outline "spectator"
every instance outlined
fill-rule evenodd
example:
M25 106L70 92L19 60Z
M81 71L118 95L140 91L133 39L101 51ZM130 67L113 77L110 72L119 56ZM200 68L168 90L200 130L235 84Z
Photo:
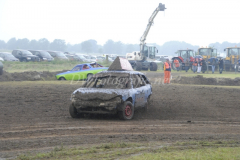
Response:
M197 69L198 61L197 63L197 58L195 58L193 62L193 72L195 73Z
M215 58L213 58L212 63L212 74L214 74L216 62Z
M179 61L178 59L174 59L174 64L178 72L180 70L180 66Z
M166 58L166 62L164 64L164 84L170 84L171 69L171 65L168 58L167 60Z
M222 74L223 68L223 60L224 59L220 58L219 63L219 73Z
M186 73L189 69L189 64L190 66L189 59L186 59L185 68Z

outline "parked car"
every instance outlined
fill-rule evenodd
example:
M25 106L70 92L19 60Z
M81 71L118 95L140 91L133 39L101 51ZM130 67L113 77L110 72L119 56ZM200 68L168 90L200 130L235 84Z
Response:
M20 61L10 53L6 52L0 52L0 58L1 58L5 61Z
M88 55L82 54L77 53L76 55L81 56L85 58L85 61L83 62L92 62L91 59L87 59L89 58Z
M12 55L19 59L21 62L27 62L32 61L39 62L40 60L40 58L39 57L34 55L30 52L26 50L18 49L17 50L13 50L12 53Z
M68 59L63 52L57 51L47 51L53 58L63 60L68 60Z
M149 100L152 93L152 88L150 83L146 76L143 73L134 71L104 71L96 74L90 79L80 88L74 91L71 96L71 104L69 108L69 111L72 118L82 117L84 113L97 114L118 114L119 118L123 120L129 120L133 118L135 110L142 108L147 109Z
M105 61L105 57L100 56L96 56L96 61L99 62Z
M96 62L97 60L96 56L93 56L89 55L88 57L90 58L87 58L91 60L91 62Z
M66 56L69 60L73 60L82 62L86 62L86 58L80 55L72 54L66 54Z
M86 64L81 64L77 65L70 71L64 72L56 75L56 78L59 80L76 80L74 81L81 80L90 79L93 75L97 73L108 69L107 67L103 67L103 66L97 63L84 63Z
M53 61L54 59L47 51L39 50L27 50L29 51L34 55L38 56L39 57L41 61Z
M4 74L3 73L3 65L1 61L0 62L0 75Z
M0 61L4 61L4 59L0 57Z

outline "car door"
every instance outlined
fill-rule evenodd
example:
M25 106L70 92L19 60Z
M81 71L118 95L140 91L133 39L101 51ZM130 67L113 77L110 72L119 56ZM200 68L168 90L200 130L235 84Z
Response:
M82 79L81 74L82 65L78 65L76 66L72 69L68 75L67 75L69 80L75 80L73 81L81 80Z
M146 92L146 85L145 81L141 78L141 76L137 74L133 74L132 77L133 84L133 88L134 88L136 92L135 93L135 102L134 104L135 108L139 108L144 107L145 103L146 105L147 100L145 92Z

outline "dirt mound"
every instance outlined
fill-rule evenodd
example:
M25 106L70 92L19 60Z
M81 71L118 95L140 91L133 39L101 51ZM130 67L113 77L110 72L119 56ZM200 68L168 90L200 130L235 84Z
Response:
M4 70L3 75L0 75L0 81L39 81L52 80L56 80L56 74L61 73L66 71L51 72L47 71L40 72L36 71L32 71L20 72L9 73L5 71Z
M191 84L208 85L217 85L234 86L239 86L240 84L240 78L231 79L229 78L205 78L201 75L198 75L194 77L189 77L179 76L172 80L172 83L185 84Z

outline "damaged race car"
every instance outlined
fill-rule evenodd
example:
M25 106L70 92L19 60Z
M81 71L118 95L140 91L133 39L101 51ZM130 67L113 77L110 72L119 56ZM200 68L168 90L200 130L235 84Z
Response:
M80 88L74 91L71 96L71 100L72 102L69 108L69 111L72 118L76 118L84 116L85 113L94 114L118 114L119 118L123 120L131 120L134 116L134 110L142 108L147 110L149 100L152 93L152 88L150 83L146 76L143 73L134 71L104 71L96 74Z
M56 77L59 80L72 80L76 81L81 80L88 80L95 74L99 72L104 71L108 69L107 67L103 67L103 66L99 64L94 62L95 63L88 63L76 65L71 71L69 71L62 73L57 74Z

